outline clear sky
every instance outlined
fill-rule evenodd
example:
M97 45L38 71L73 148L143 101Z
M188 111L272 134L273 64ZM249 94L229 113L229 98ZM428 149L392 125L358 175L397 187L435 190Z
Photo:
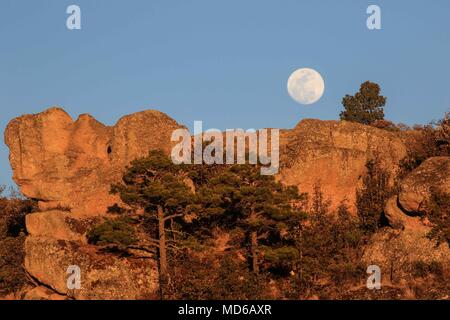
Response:
M4 129L9 120L24 113L37 113L53 105L63 106L75 119L80 113L90 113L105 124L113 124L123 115L146 109L158 109L191 128L194 120L203 120L206 128L252 128L271 127L290 128L303 118L338 119L341 99L347 93L353 94L364 80L370 80L379 83L388 100L385 112L388 119L409 124L424 123L442 116L450 107L450 0L397 0L393 1L337 0L177 0L0 0L0 131ZM289 75L299 67L313 68L321 73L325 81L325 94L319 102L310 106L298 105L289 96L285 87ZM72 4L80 5L82 15L82 30L70 32L66 27L66 8ZM382 15L382 30L369 31L366 26L368 4L379 4ZM6 145L1 142L0 147L0 183L12 184Z

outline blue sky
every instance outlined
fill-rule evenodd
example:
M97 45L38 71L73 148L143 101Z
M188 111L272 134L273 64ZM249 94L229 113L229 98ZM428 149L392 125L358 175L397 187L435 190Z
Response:
M105 124L113 124L123 115L146 109L158 109L191 128L194 120L203 120L206 128L252 128L271 127L290 128L303 118L337 119L341 108L340 101L345 94L355 92L364 80L378 82L387 98L386 117L396 122L424 123L442 116L450 107L450 0L421 1L405 0L385 1L345 0L225 0L70 0L0 0L0 131L4 129L10 119L25 113L36 113L54 105L62 106L75 118L81 113L90 113ZM314 68L322 74L326 85L325 94L319 102L311 106L298 105L287 95L286 82L291 72L301 67ZM80 5L82 14L82 31L69 31L66 27L66 8L72 4ZM378 4L382 11L382 31L369 31L366 26L368 4ZM1 142L0 147L0 183L12 184L6 145Z

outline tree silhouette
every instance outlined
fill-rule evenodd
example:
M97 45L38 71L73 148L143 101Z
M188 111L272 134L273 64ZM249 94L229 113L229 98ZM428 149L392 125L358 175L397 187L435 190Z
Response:
M359 91L354 96L346 95L343 99L342 103L345 109L344 111L340 113L340 119L343 120L357 122L364 124L369 125L378 120L384 120L384 112L383 108L386 103L386 97L380 95L381 90L378 84L367 81L362 84Z

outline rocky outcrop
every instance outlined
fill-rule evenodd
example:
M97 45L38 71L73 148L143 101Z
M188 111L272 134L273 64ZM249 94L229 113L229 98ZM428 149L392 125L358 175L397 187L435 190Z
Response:
M30 215L25 219L29 235L25 247L25 267L30 276L45 290L35 289L29 297L48 297L47 289L67 298L84 299L136 299L153 297L158 287L156 263L151 257L118 257L99 252L86 243L85 236L88 227L105 214L107 207L119 200L109 193L111 183L119 181L126 166L137 157L145 156L150 150L161 149L169 153L172 147L171 133L182 126L163 113L156 111L145 111L124 117L111 127L102 124L89 115L82 115L75 121L61 108L52 108L39 114L23 116L10 121L5 133L5 140L10 150L10 160L16 182L25 196L38 200L42 212ZM390 173L396 172L399 161L406 156L406 147L394 133L354 123L333 121L303 120L294 129L281 131L281 170L278 178L284 183L298 186L301 192L312 193L314 186L318 183L335 208L345 199L353 212L357 188L361 186L367 160L377 156ZM69 290L67 286L67 268L71 265L79 265L82 273L82 290Z
M335 208L345 199L352 212L356 212L355 205L357 188L362 187L362 178L366 171L366 164L368 160L378 157L384 167L391 175L390 184L394 184L393 177L398 168L399 162L406 156L407 150L401 139L394 133L355 123L347 122L313 120L309 119L300 122L294 129L283 131L280 143L282 168L280 178L284 183L298 186L300 191L312 194L315 184L320 184L323 192L330 199L332 207Z
M399 194L399 203L402 209L409 213L414 214L422 213L425 204L430 195L430 193L433 189L438 191L450 193L450 157L435 157L426 160L416 169L404 179L401 185L401 190Z
M86 233L90 227L99 220L95 218L81 218L69 212L59 211L55 210L53 211L41 212L30 214L26 216L26 227L30 236L36 236L51 237L60 240L86 242Z
M60 295L56 293L52 290L42 286L38 286L26 292L23 298L23 300L67 300L67 297L63 295Z
M75 122L63 109L53 108L35 115L26 115L10 121L5 133L5 140L10 149L10 160L14 174L14 178L25 196L39 200L41 209L70 208L72 212L77 212L89 215L96 215L104 213L107 207L119 199L109 194L110 183L120 180L124 167L137 157L145 156L151 149L162 149L169 153L172 146L170 138L173 130L182 127L163 113L156 111L146 111L123 117L112 127L105 126L88 115L81 115ZM406 148L399 137L387 131L349 122L310 120L303 120L294 129L282 131L280 145L282 171L279 176L284 183L298 186L302 192L312 193L315 184L320 183L323 191L329 196L333 207L337 207L345 198L353 211L356 195L356 188L361 185L361 179L365 172L366 161L378 154L389 172L395 172L399 162L406 154Z
M418 216L424 204L429 197L431 188L435 187L442 192L450 193L450 172L449 168L450 157L437 157L428 159L420 166L408 175L400 184L400 193L388 200L385 210L385 216L393 229L383 228L374 235L364 254L364 260L369 264L375 264L379 266L386 272L400 273L413 263L419 261L427 263L436 262L442 263L446 268L450 268L450 249L447 243L443 243L438 246L435 241L431 240L427 237L432 228L427 222L426 217Z
M86 233L92 226L100 221L102 217L88 217L67 212L51 211L34 213L26 216L26 227L29 234L25 242L25 259L24 266L27 272L40 286L27 292L25 299L54 299L62 297L66 299L142 299L155 298L158 290L158 273L156 261L152 255L142 255L134 254L124 257L104 253L94 246L87 244ZM70 290L67 284L70 274L66 273L69 266L76 266L80 268L81 274L81 289Z
M39 114L22 116L11 121L5 130L5 141L10 150L10 162L14 173L13 177L23 194L30 198L39 200L40 209L68 208L72 211L88 215L103 214L108 206L118 200L109 193L111 183L120 179L123 169L129 162L137 157L146 155L150 149L160 149L169 151L171 147L170 138L173 130L180 127L175 121L159 111L146 111L127 116L119 120L115 126L109 127L102 124L89 115L82 115L75 121L61 108L52 108Z
M79 300L90 299L100 299L104 300L115 299L125 300L130 299L155 299L158 288L158 273L155 261L151 259L136 259L120 257L109 254L103 254L90 246L83 245L75 241L57 240L53 238L38 236L32 236L26 238L25 247L25 267L28 273L40 283L44 284L60 295ZM80 270L81 289L71 289L67 284L70 274L68 270L69 266L78 266Z

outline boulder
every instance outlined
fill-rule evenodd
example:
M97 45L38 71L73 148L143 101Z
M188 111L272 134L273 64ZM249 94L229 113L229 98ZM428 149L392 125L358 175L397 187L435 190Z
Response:
M412 172L402 181L399 196L399 203L403 210L412 214L422 213L426 201L430 196L430 192L433 188L442 192L450 193L450 157L434 157L426 160L417 168Z
M41 236L32 236L26 238L25 247L25 267L29 274L38 282L46 285L60 295L79 300L94 300L98 299L107 300L120 300L153 299L157 297L158 287L158 273L155 259L135 259L100 253L96 248L73 241L59 240ZM67 283L70 274L67 273L69 266L78 266L81 271L81 289L69 289Z
M23 298L23 300L66 300L67 298L66 296L57 294L54 291L42 286L38 286L26 292Z
M384 215L388 222L391 227L395 229L403 229L408 222L410 222L409 218L398 206L398 196L394 196L389 199L386 204L384 211Z
M356 190L362 186L362 179L366 171L366 164L368 160L378 157L382 165L391 175L390 184L393 185L395 173L398 169L399 163L407 155L407 150L401 139L394 133L356 123L343 121L325 121L308 119L300 122L291 130L284 130L281 135L280 148L282 169L280 176L281 181L290 185L297 185L300 191L312 194L316 184L320 184L322 191L331 202L331 207L335 209L346 199L351 211L355 214Z
M430 188L435 187L444 192L450 192L449 184L450 174L450 157L437 157L428 159L420 166L409 174L400 184L399 195L391 198L387 203L385 210L385 215L390 224L394 229L384 228L375 233L365 251L364 258L368 265L373 264L380 266L384 272L395 273L399 276L410 268L413 263L419 261L427 263L440 262L446 269L450 269L450 249L448 243L443 243L438 246L435 241L430 240L428 236L431 230L429 222L418 215L421 211L426 200L430 195Z
M170 138L173 130L180 127L175 121L159 111L145 111L124 117L113 127L106 126L86 114L82 115L75 121L61 108L51 108L43 112L32 115L25 115L12 120L8 125L5 132L5 141L10 150L10 161L13 172L13 178L24 195L33 199L37 199L42 210L58 209L62 208L88 215L104 214L107 207L119 200L109 193L111 183L119 180L126 165L135 158L146 155L151 149L162 149L168 153L171 148Z
M378 265L381 269L382 273L382 277L387 277L392 272L396 280L408 274L412 264L419 261L427 263L438 262L442 264L445 269L450 270L450 249L447 243L443 243L437 247L435 242L427 238L430 228L422 224L417 216L416 223L407 225L402 231L385 228L374 234L364 252L363 261L368 265Z

